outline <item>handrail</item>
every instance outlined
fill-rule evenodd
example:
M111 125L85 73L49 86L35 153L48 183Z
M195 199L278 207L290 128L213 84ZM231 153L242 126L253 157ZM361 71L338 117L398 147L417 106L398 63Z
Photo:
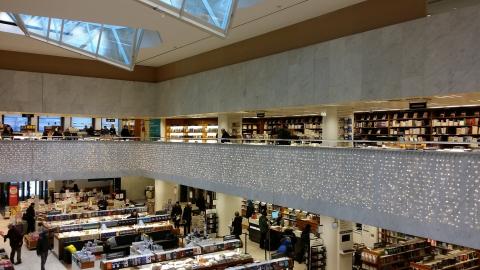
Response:
M455 142L433 141L413 141L367 140L338 140L316 139L284 139L262 138L211 138L207 137L193 138L180 138L150 137L146 138L136 137L104 136L51 136L47 138L40 136L11 136L1 138L0 142L5 141L11 141L15 142L24 141L67 141L74 142L97 141L110 141L133 142L152 142L175 143L209 143L238 144L253 145L306 146L344 148L362 148L372 146L388 148L399 148L391 146L398 145L402 145L414 150L418 149L431 148L443 146L448 146L460 149L474 149L479 148L480 142Z

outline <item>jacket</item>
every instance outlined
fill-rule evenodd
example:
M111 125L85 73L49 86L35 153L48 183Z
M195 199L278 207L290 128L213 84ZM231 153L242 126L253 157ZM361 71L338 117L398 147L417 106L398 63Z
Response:
M25 217L27 222L34 222L35 220L35 211L33 207L29 206L26 211L26 213Z
M254 205L252 201L249 201L247 206L246 213L246 218L248 218L252 217L253 213L255 212Z
M187 223L191 223L192 217L192 208L188 206L186 206L183 211L183 214L182 219Z
M242 233L242 218L241 216L236 216L232 222L233 231L233 235L241 235Z
M10 246L13 248L16 248L22 246L23 242L23 237L21 233L19 232L17 228L13 227L12 228L8 230L7 235L4 236L4 241L5 243L8 238L10 242Z
M47 232L43 232L39 234L39 238L36 247L37 255L47 253L50 248L50 245Z
M267 233L269 229L268 221L266 216L262 215L259 219L259 225L261 233Z
M180 205L177 205L175 204L172 209L171 214L172 220L180 219L182 215L182 210Z

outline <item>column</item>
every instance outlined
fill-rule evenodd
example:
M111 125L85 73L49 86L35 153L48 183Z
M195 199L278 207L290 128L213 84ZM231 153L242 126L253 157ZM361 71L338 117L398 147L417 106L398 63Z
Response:
M72 118L70 117L64 117L64 130L65 130L70 127L72 126Z
M176 201L178 201L178 184L162 180L156 179L155 180L155 210L158 211L163 210L165 205L167 204L170 199L173 205Z
M103 128L102 123L102 118L95 118L95 124L94 129L97 130L101 130Z
M225 194L221 193L216 193L216 207L219 220L218 226L219 226L218 234L219 238L230 234L229 226L231 226L232 221L234 217L236 211L240 212L242 204L242 198L240 197Z
M342 241L341 237L339 233L340 229L339 221L331 217L321 216L320 219L321 223L323 226L323 232L321 236L324 242L326 249L327 265L326 270L352 270L352 253L341 254L341 249L340 242ZM352 241L354 239L349 239Z
M31 122L30 124L36 127L35 128L35 129L38 133L38 118L37 116L39 115L35 115L31 118ZM1 116L0 118L0 123L1 121Z
M338 140L338 125L337 108L333 107L328 107L326 110L326 115L323 119L323 125L322 136L324 140ZM324 142L323 144L326 146L336 146L336 142Z
M162 140L162 141L166 141L166 118L161 118L160 121L160 136Z
M220 129L224 129L233 137L241 137L242 118L242 114L219 114L218 117L218 138L220 138L222 134Z

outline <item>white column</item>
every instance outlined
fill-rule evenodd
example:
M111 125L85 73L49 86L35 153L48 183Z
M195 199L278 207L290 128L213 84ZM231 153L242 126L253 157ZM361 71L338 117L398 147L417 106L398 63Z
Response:
M241 212L242 201L242 197L233 196L221 193L216 193L216 205L217 213L219 218L219 222L218 227L219 225L218 236L222 237L230 234L229 227L227 227L231 225L234 215L236 211Z
M103 128L102 125L102 118L95 118L95 124L94 129L97 130L101 130Z
M333 107L328 107L326 110L326 115L323 119L323 123L322 136L324 140L338 140L338 130L339 126L338 125L337 108ZM326 146L336 146L336 143L332 142L324 142L325 147Z
M335 218L325 216L321 216L320 219L321 223L323 226L323 232L321 236L324 241L324 244L326 248L327 265L326 270L352 270L352 253L344 254L340 254L340 244L341 238L339 232L339 223Z
M72 118L70 117L64 117L64 130L65 130L70 127L72 126Z
M166 137L166 118L161 118L160 121L160 136L162 139L162 141L164 141Z
M35 126L35 129L38 133L38 120L37 115L34 115L31 119L31 125ZM1 116L0 118L0 123L1 121Z
M178 201L178 191L179 189L178 184L172 183L173 182L168 182L163 180L155 179L155 210L158 211L163 210L165 205L167 204L170 199L172 204L175 204L176 201Z

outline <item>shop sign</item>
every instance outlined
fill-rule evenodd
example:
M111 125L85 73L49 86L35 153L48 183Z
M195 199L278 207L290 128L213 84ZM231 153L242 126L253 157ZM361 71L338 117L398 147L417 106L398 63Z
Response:
M18 204L18 186L14 185L11 185L9 188L9 206L17 206Z

